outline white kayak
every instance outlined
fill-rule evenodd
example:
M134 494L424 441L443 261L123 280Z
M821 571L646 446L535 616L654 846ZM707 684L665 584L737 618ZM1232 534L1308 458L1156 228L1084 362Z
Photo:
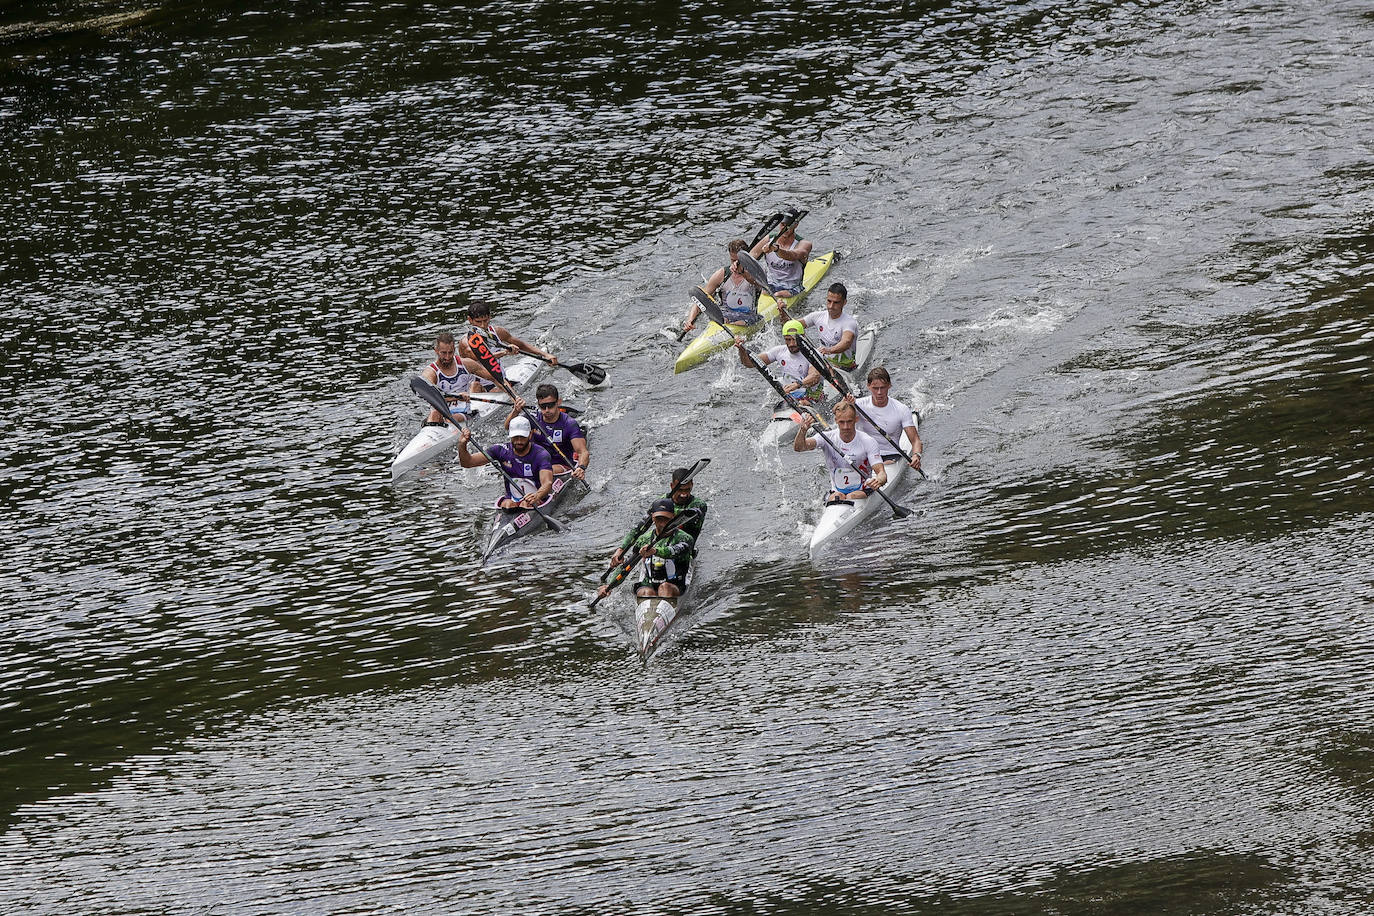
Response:
M813 559L829 548L841 542L845 535L852 531L876 511L890 508L885 500L876 494L871 494L864 499L824 504L810 541L809 554ZM888 480L881 491L895 500L896 491L910 468L904 458L886 462ZM912 445L904 432L898 442L906 452L910 452ZM886 441L878 439L884 451L889 451L891 447ZM918 424L918 414L912 413L912 426Z
M862 332L856 347L856 360L854 369L838 371L857 398L866 394L865 374L872 356L877 334L877 327L870 326ZM776 406L770 419L759 438L760 445L768 447L778 447L788 443L795 436L799 415L783 402Z
M440 457L458 443L458 429L445 422L436 425L425 424L394 459L391 468L393 483L408 472ZM498 389L480 395L484 400L458 405L467 409L466 415L471 422L492 416L504 416L510 409L511 397ZM505 370L506 379L516 388L527 383L545 364L527 355L516 360ZM455 410L455 417L464 417L463 412Z
M636 632L639 654L646 664L657 648L669 628L680 614L691 590L696 562L695 555L688 569L686 581L687 587L682 594L675 598L646 597L636 599Z

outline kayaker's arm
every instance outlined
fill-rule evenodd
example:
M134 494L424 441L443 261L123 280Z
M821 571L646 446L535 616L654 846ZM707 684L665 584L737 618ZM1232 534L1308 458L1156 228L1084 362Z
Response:
M735 345L739 352L741 365L747 368L758 368L760 363L755 361L744 346L744 339L741 337L735 337ZM771 360L766 354L760 354L759 359L763 365L767 365Z
M923 445L915 425L909 425L903 428L911 445L911 455L910 466L914 469L920 470L921 465L921 459L923 452Z
M461 431L458 446L458 452L460 465L465 468L474 468L488 464L488 458L483 454L472 455L468 450L468 444L470 437L470 431L465 427Z
M818 348L820 353L827 355L832 355L842 353L848 350L855 340L855 334L853 330L845 330L839 340L834 346Z
M576 466L572 470L572 476L577 479L585 479L585 471L590 463L590 454L586 439L582 437L572 439L571 443Z
M873 475L863 483L863 488L869 490L877 490L887 483L886 464L879 459L874 466Z
M802 452L812 450L817 447L815 441L809 438L807 434L814 422L814 417L808 413L804 413L797 424L797 431L794 437L793 447L795 452Z
M552 487L553 479L552 469L545 468L540 471L540 486L533 492L520 500L520 505L530 508L542 504L547 497Z
M550 365L558 366L558 359L554 355L531 345L514 335L507 328L492 325L491 329L499 339L506 343L517 351L540 356L549 361Z

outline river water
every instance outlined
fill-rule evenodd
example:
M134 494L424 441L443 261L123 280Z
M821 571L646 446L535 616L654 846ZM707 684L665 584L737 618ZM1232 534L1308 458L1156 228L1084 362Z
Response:
M1369 715L1374 579L1370 562L1374 20L1359 0L861 3L842 7L680 3L296 4L249 1L146 7L24 2L0 12L0 366L0 620L0 910L9 913L1368 913L1374 906L1374 734ZM722 262L722 244L788 203L809 209L802 234L831 251L861 322L881 326L877 357L921 416L928 476L898 494L916 513L899 523L885 513L827 560L805 557L823 482L816 460L755 445L771 392L728 358L676 377L660 328L686 312L686 288ZM387 468L424 410L405 384L472 297L495 302L499 322L569 358L606 365L610 384L584 392L565 371L549 376L585 407L595 454L591 491L568 510L569 530L524 541L489 569L478 564L493 479L443 466L393 485ZM601 559L677 466L707 455L697 491L712 504L694 602L648 667L635 656L626 595L587 610Z

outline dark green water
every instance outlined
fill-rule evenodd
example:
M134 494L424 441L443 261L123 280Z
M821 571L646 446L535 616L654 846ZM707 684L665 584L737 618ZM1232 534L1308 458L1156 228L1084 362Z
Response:
M1374 21L1362 3L873 3L844 7L602 3L90 5L17 3L0 10L0 620L0 909L6 912L1287 914L1369 912L1374 746L1367 706L1371 651L1371 183L1374 172ZM881 325L877 356L921 415L929 478L902 493L913 519L877 522L826 561L805 558L823 479L813 459L756 447L769 391L725 358L678 377L658 329L687 310L685 289L719 264L722 244L789 202L810 209L803 233L832 250L861 322ZM472 296L495 301L501 321L559 353L610 367L607 388L581 392L596 449L591 493L571 508L568 533L531 541L488 570L477 563L493 481L454 468L391 484L388 467L422 412L405 383ZM697 490L712 503L695 602L647 670L635 659L626 598L586 610L600 559L676 464L714 457Z

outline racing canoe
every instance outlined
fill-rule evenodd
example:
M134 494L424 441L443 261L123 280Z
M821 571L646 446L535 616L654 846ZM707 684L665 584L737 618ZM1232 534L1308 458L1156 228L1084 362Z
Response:
M459 436L458 430L446 422L436 425L424 425L395 458L391 466L393 483L408 472L440 457L457 444ZM485 400L467 403L461 402L454 408L455 417L466 417L471 422L494 416L503 416L509 412L511 397L497 389L481 395ZM516 388L526 384L544 365L533 357L520 357L505 370L507 380Z
M676 598L649 597L636 599L636 631L638 650L642 661L647 663L658 647L667 631L680 614L691 591L696 561L694 555L686 577L687 589Z
M554 513L558 509L573 488L574 478L567 474L555 476L550 494L540 506L543 515L531 509L505 509L493 506L493 523L482 558L484 564L513 541L549 527L544 516Z
M674 373L682 373L703 364L714 354L732 346L735 336L750 337L778 317L777 301L770 295L764 294L759 297L758 309L763 319L751 325L735 325L723 326L710 320L676 359ZM834 251L809 259L803 277L803 291L789 305L790 313L799 316L800 312L795 308L823 278L830 268L836 256Z
M887 507L887 503L874 493L861 500L825 503L810 540L809 555L814 559L831 547L841 542L846 534L854 530L877 509ZM895 492L909 469L907 462L900 458L893 461L885 462L889 480L881 490L890 498L895 498ZM912 446L904 432L898 441L905 451L910 452ZM912 425L918 425L918 414L912 413ZM885 441L879 441L885 451L891 448Z

